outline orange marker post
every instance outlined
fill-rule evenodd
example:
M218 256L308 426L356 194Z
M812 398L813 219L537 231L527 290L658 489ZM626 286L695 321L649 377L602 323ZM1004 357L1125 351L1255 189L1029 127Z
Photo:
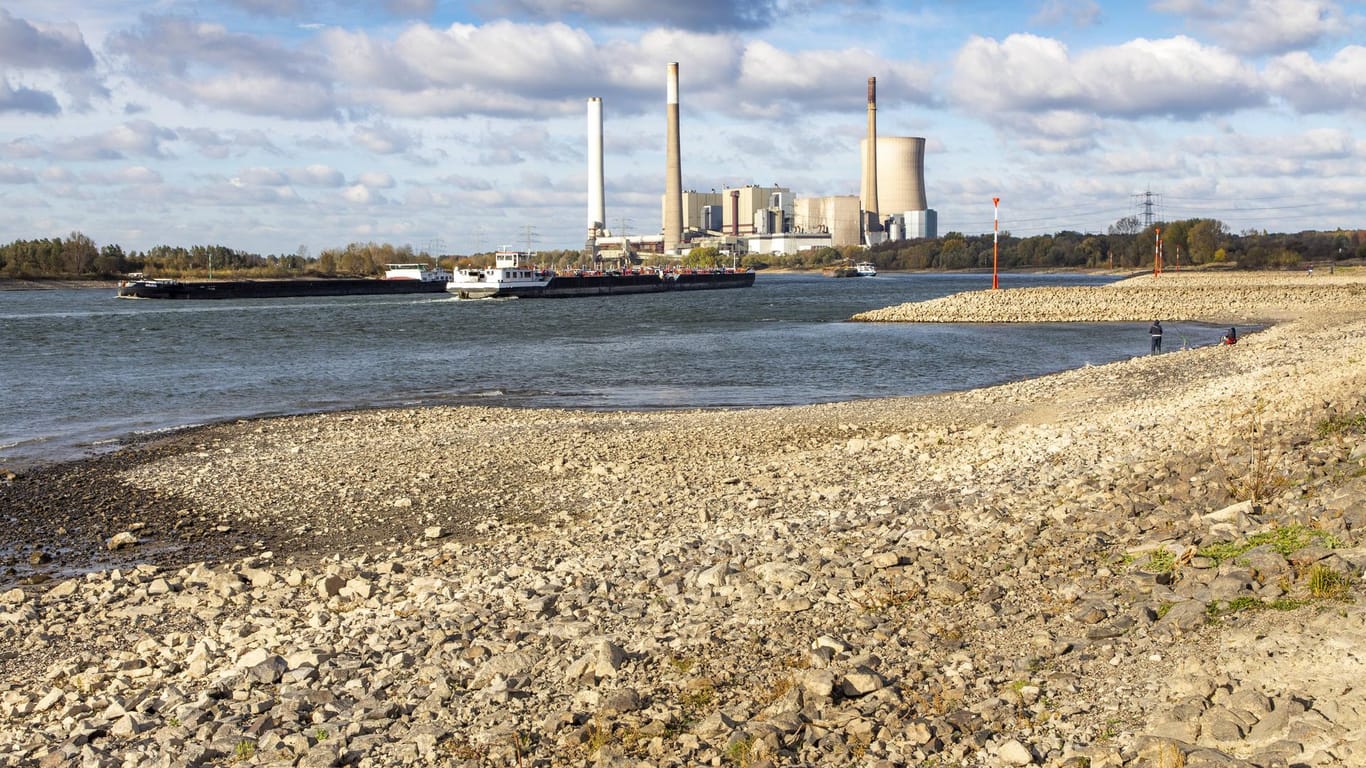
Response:
M1161 272L1161 233L1160 226L1155 227L1154 256L1154 277L1158 276Z

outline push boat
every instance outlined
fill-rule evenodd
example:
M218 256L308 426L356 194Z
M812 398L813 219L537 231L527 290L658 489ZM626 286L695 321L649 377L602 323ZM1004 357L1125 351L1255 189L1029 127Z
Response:
M453 276L449 269L414 263L410 264L387 264L384 278L299 278L252 280L187 281L147 278L141 275L131 275L118 283L117 298L158 299L235 299L423 293L442 293Z
M866 262L860 262L855 265L856 276L865 277L869 277L876 276L878 273L875 265L871 262L864 261Z
M559 272L534 267L531 253L519 251L500 251L495 254L495 266L457 269L446 289L461 299L516 297L521 298L556 298L748 287L753 285L755 276L753 270L717 269L630 269L603 271L585 271Z

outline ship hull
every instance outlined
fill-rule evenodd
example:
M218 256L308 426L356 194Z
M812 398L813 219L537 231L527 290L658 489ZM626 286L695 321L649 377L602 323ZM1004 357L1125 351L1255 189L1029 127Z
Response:
M709 290L748 287L753 286L755 274L751 271L741 272L704 272L661 275L651 274L602 275L558 275L541 284L451 283L447 289L461 298L565 298L610 295L623 295L674 291Z
M374 295L422 293L444 293L446 282L412 280L346 279L237 280L233 281L132 281L119 285L118 298L194 300L279 298L325 296Z

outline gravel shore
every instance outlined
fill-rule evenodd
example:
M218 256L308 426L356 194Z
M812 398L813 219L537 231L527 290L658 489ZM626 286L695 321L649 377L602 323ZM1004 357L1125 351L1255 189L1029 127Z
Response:
M1152 318L1270 325L1233 345L1170 352L984 389L934 396L767 410L625 413L459 408L366 411L237 422L188 431L83 462L44 468L0 483L5 573L0 595L0 765L1011 766L1360 766L1366 758L1366 611L1358 602L1366 551L1366 275L1167 275L1103 287L976 292L862 315L861 321L1132 321L1141 337Z
M1103 286L1058 288L1048 287L974 292L861 313L852 319L871 322L1150 322L1154 319L1181 321L1206 321L1229 324L1276 321L1336 310L1353 312L1366 304L1366 281L1359 270L1311 275L1303 272L1262 273L1255 276L1228 272L1170 272L1137 276Z

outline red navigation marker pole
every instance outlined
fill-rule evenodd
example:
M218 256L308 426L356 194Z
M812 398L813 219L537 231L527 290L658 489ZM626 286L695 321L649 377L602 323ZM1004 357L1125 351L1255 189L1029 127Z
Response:
M992 289L995 290L999 288L998 273L998 263L999 249L998 245L999 231L999 197L993 197L994 216L993 237L993 272Z
M1161 271L1161 243L1160 226L1155 227L1154 256L1154 277L1158 276Z

